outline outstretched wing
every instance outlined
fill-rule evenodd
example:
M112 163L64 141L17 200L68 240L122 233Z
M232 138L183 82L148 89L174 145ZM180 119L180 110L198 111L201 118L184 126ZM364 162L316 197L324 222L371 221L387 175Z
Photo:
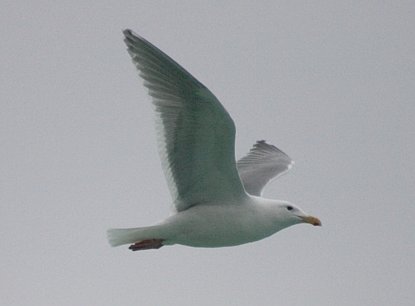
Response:
M286 154L274 146L267 143L263 140L256 142L248 154L237 162L238 171L246 191L250 194L260 196L265 185L273 179L280 176L288 171L294 163Z
M203 85L177 63L156 47L130 30L124 30L125 40L132 59L140 74L156 108L159 151L163 168L177 212L183 210L191 206L217 200L245 197L246 194L236 168L234 148L235 140L235 125L229 114L213 94Z

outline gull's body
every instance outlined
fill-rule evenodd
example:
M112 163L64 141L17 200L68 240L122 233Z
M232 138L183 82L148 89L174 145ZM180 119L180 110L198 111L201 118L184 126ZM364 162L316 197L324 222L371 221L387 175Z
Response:
M305 214L302 210L287 202L261 198L263 187L272 179L288 171L293 162L286 154L264 141L258 141L251 150L249 154L236 163L234 150L235 138L235 126L230 116L222 105L208 89L168 56L144 39L127 30L124 33L128 50L156 106L159 147L162 164L173 200L176 213L157 225L138 228L108 230L110 245L132 244L129 249L136 250L158 248L164 245L180 244L197 247L220 247L238 245L262 239L292 225L299 223L321 224L317 218Z

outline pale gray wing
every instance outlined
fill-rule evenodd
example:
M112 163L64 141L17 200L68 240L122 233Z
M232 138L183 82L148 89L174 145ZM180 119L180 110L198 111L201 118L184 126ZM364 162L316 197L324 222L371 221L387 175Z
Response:
M159 151L163 167L176 210L181 211L191 206L217 200L245 197L246 194L236 168L235 153L235 125L229 114L217 99L208 89L177 63L156 47L130 30L124 30L125 40L132 59L140 74L156 108Z
M288 171L294 163L289 156L274 146L267 143L263 140L256 142L248 154L237 162L238 171L246 191L250 194L260 196L265 185L273 179L280 176Z

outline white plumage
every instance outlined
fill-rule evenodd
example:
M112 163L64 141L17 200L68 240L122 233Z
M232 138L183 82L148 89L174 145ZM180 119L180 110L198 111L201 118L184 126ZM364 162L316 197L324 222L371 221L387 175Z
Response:
M287 155L275 147L259 140L247 155L236 163L235 158L235 125L227 111L212 93L189 73L173 60L146 40L127 29L124 33L128 50L147 88L155 106L157 117L158 145L163 168L171 194L176 213L159 224L147 227L127 229L112 229L108 231L108 238L111 245L132 244L129 249L136 250L158 248L164 245L179 244L201 247L216 247L236 245L259 240L293 224L306 222L315 225L322 225L318 219L307 215L302 210L287 202L261 198L262 189L271 180L289 170L293 163Z

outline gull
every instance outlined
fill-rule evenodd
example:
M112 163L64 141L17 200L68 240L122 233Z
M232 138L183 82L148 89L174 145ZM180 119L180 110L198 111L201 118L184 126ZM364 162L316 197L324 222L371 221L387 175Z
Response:
M282 151L263 140L256 142L248 154L236 163L235 156L235 125L230 115L216 97L207 88L176 62L148 41L128 29L123 31L128 51L151 97L155 108L158 145L162 166L173 202L174 213L165 220L155 225L135 228L113 229L108 230L108 239L111 246L130 244L129 249L134 251L159 248L163 246L178 244L194 247L224 247L240 245L260 240L290 226L301 223L307 223L321 227L321 220L306 213L298 207L286 201L263 198L262 194L265 184L287 172L293 166L293 161Z

